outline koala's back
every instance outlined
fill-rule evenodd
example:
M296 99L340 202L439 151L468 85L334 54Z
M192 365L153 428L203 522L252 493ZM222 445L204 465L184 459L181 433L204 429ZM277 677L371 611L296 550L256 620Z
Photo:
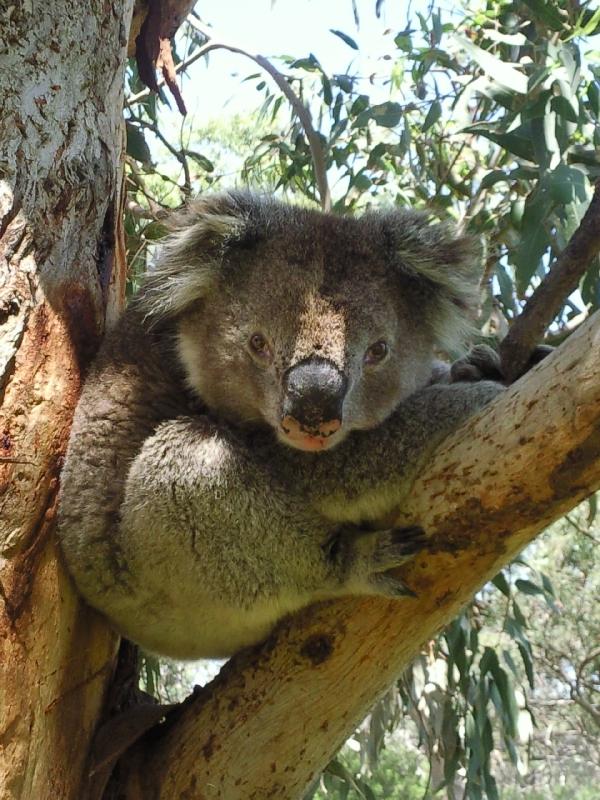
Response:
M177 392L174 385L176 378L168 366L173 361L165 358L164 342L155 340L141 325L137 314L130 309L103 344L86 380L75 414L61 480L59 531L69 568L84 596L94 596L99 591L125 591L130 577L120 553L118 534L126 477L132 459L143 443L161 421L186 412L185 391Z

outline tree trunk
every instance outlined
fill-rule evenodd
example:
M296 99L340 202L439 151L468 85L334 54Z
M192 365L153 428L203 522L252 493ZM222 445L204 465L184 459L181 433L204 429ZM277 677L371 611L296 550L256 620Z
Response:
M398 519L399 525L417 521L431 534L432 552L418 556L402 573L418 594L418 600L349 599L312 607L281 626L265 645L231 659L218 677L148 741L139 746L131 760L127 800L171 800L182 796L191 800L300 800L305 790L366 713L416 655L422 643L434 637L490 578L546 526L600 486L600 312L553 354L447 440L414 484L412 496Z
M96 348L103 330L106 307L114 315L123 299L125 264L114 260L122 142L122 93L125 50L132 0L89 0L85 3L53 0L43 3L4 4L0 14L0 388L2 400L0 442L0 800L80 800L79 785L88 748L111 673L117 639L100 617L78 600L63 570L52 533L60 466L84 368Z

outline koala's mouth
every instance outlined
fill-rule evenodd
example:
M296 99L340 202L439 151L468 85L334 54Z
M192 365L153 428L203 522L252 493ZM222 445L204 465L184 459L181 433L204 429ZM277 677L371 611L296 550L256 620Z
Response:
M338 444L344 436L342 432L341 421L337 420L319 425L313 432L298 424L296 420L290 417L284 417L279 428L279 437L282 442L297 449L309 452L318 452L326 450Z
M320 452L331 448L340 442L341 437L336 435L325 436L317 436L309 434L291 435L280 431L280 440L287 445L306 452Z

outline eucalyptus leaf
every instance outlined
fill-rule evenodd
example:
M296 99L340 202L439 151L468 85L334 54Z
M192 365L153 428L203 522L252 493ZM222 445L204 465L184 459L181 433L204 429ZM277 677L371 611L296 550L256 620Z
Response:
M527 76L515 67L476 45L466 38L457 34L454 38L458 45L473 58L483 71L498 84L511 91L521 94L527 94Z
M348 35L343 32L339 30L333 29L329 31L339 38L346 44L350 47L355 50L359 49L357 44L355 40Z

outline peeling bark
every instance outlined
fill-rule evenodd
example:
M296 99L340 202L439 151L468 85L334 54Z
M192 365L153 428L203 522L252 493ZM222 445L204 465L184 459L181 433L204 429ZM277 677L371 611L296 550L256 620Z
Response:
M52 533L60 466L84 369L100 341L107 304L112 315L121 302L124 262L115 262L115 199L120 185L121 119L124 57L131 2L90 0L82 6L65 0L41 4L13 4L0 10L0 351L0 711L0 800L40 798L80 799L79 783L92 734L111 672L116 638L99 616L78 601L60 563Z

